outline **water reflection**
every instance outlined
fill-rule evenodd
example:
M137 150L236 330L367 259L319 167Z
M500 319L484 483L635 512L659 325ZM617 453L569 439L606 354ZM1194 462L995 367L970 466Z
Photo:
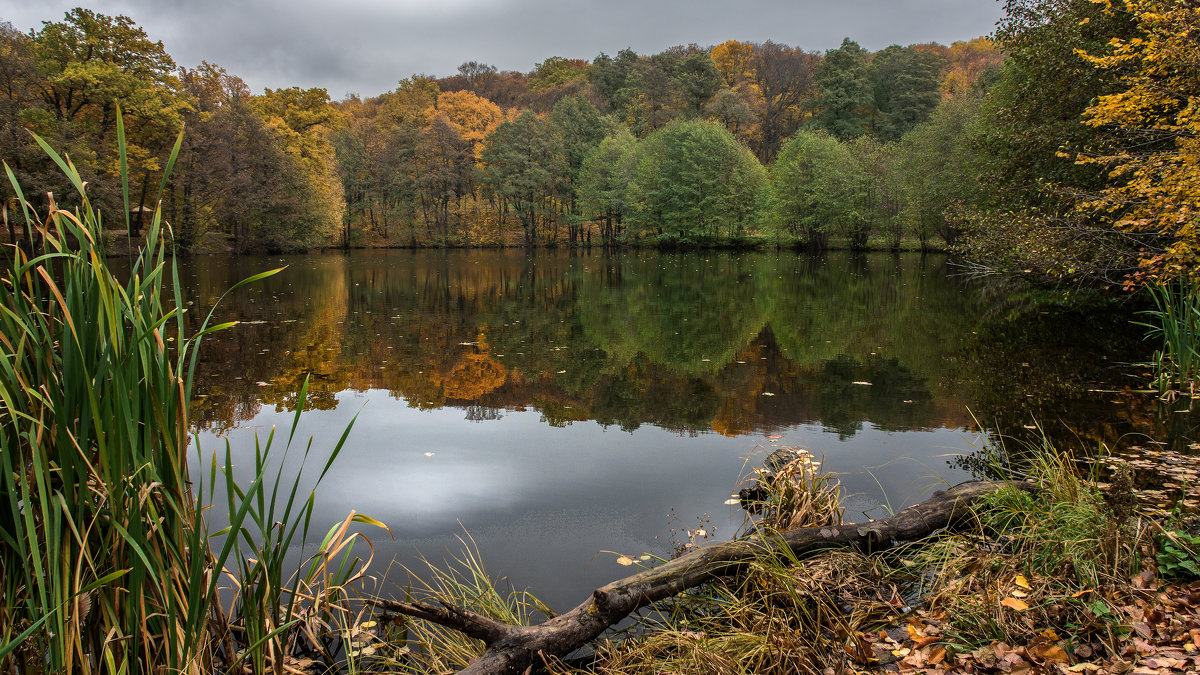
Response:
M970 293L947 278L944 259L934 257L833 255L821 258L766 254L571 256L484 252L400 252L270 259L198 260L188 267L190 292L203 308L237 279L267 265L288 264L286 272L228 298L220 312L244 322L237 330L216 336L205 345L203 398L195 417L202 428L226 429L253 418L263 404L289 408L304 376L313 377L314 407L331 408L339 391L380 389L423 409L455 406L473 421L496 419L506 410L534 408L553 426L589 419L631 431L646 423L679 432L737 435L817 422L848 438L868 421L886 430L968 426L956 362L979 317Z
M1120 313L992 317L976 289L949 274L947 261L939 256L760 253L578 255L505 251L388 251L268 258L197 258L186 263L183 276L193 324L227 287L263 269L287 265L287 271L232 294L219 308L219 318L244 322L205 341L194 413L202 449L215 450L225 436L238 454L253 451L253 431L288 426L304 378L312 391L297 437L313 435L316 466L354 415L358 416L349 444L318 494L318 522L337 522L352 508L388 522L398 537L394 543L375 538L377 558L412 561L417 551L439 559L465 527L479 544L491 569L564 610L592 588L628 572L597 551L668 553L668 533L708 513L720 536L729 536L741 518L724 503L748 468L780 444L804 445L841 476L851 519L912 503L933 486L968 478L953 458L979 444L976 416L992 432L1020 433L1035 418L1074 445L1121 441L1137 430L1165 438L1157 406L1129 392L1125 363L1145 357L1146 346Z

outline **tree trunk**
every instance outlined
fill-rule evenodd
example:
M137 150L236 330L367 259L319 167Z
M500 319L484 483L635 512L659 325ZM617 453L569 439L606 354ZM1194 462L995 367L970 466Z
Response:
M730 573L765 552L786 546L798 557L808 557L825 550L847 547L866 552L880 551L927 536L939 530L971 523L969 505L979 498L1005 486L1032 492L1037 489L1030 483L970 482L936 493L931 498L884 520L830 527L803 528L782 533L777 537L765 538L757 536L702 548L662 565L613 582L597 590L576 608L535 626L511 626L460 608L414 601L405 602L385 600L371 601L383 610L403 614L446 626L485 642L485 652L460 673L474 675L518 674L544 658L566 655L600 636L605 630L638 609Z

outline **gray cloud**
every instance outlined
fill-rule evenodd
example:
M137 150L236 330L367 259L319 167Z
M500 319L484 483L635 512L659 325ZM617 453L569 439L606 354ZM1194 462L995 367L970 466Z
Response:
M527 71L549 55L590 59L602 51L612 54L628 46L641 53L653 53L675 44L713 45L728 39L781 42L819 51L836 47L846 35L875 50L894 43L951 42L989 33L1002 12L996 0L696 0L346 0L335 3L319 0L96 0L89 5L104 14L126 14L163 43L179 64L191 67L207 59L244 78L252 87L323 86L337 99L349 92L373 95L393 88L398 80L416 73L450 75L465 60L489 62L501 69ZM24 30L39 27L44 20L57 20L78 1L45 0L36 6L17 0L0 0L0 18Z

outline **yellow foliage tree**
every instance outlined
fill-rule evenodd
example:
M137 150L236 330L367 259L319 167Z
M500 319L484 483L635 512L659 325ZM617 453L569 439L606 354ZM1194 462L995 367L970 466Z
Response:
M1142 270L1134 281L1167 278L1195 272L1200 261L1200 39L1200 4L1194 0L1092 0L1106 5L1109 12L1128 12L1136 19L1139 29L1137 37L1111 40L1112 51L1106 55L1079 54L1097 68L1120 69L1126 90L1099 98L1085 113L1085 123L1120 134L1119 149L1084 157L1077 161L1108 167L1111 184L1098 195L1082 200L1081 208L1110 214L1117 229L1156 236L1159 244L1141 257Z
M482 142L488 133L504 121L504 114L500 107L491 101L467 91L441 92L437 97L434 111L429 111L428 116L432 118L435 113L442 113L454 125L464 141L469 142L473 150L473 156L478 160L480 155Z
M723 75L726 85L732 87L745 80L750 79L753 68L754 47L752 43L729 40L712 48L710 55L714 63Z

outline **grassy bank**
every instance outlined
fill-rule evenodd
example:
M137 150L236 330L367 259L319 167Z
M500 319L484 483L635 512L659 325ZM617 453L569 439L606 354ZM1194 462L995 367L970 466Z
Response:
M1095 453L1085 461L1045 445L997 449L988 455L985 471L1036 484L1038 490L1000 489L973 509L973 521L964 531L944 532L881 555L835 550L800 562L785 549L760 556L740 572L680 594L642 614L634 625L609 633L591 656L545 664L551 674L645 674L671 672L836 674L878 672L969 673L1193 673L1200 665L1200 541L1193 522L1163 503L1194 508L1200 487L1193 487L1200 463L1180 457L1111 458ZM483 651L482 643L425 621L387 616L361 638L371 646L372 659L359 664L365 672L454 672ZM769 487L766 505L750 526L763 536L795 527L837 527L841 522L839 484L803 456L779 472ZM547 611L526 593L497 593L476 554L468 554L453 569L424 572L434 582L412 591L415 598L471 609L505 624L542 621ZM1136 487L1143 482L1184 486L1173 495ZM627 562L654 567L656 560L629 555ZM1144 475L1163 466L1173 467L1169 477Z

